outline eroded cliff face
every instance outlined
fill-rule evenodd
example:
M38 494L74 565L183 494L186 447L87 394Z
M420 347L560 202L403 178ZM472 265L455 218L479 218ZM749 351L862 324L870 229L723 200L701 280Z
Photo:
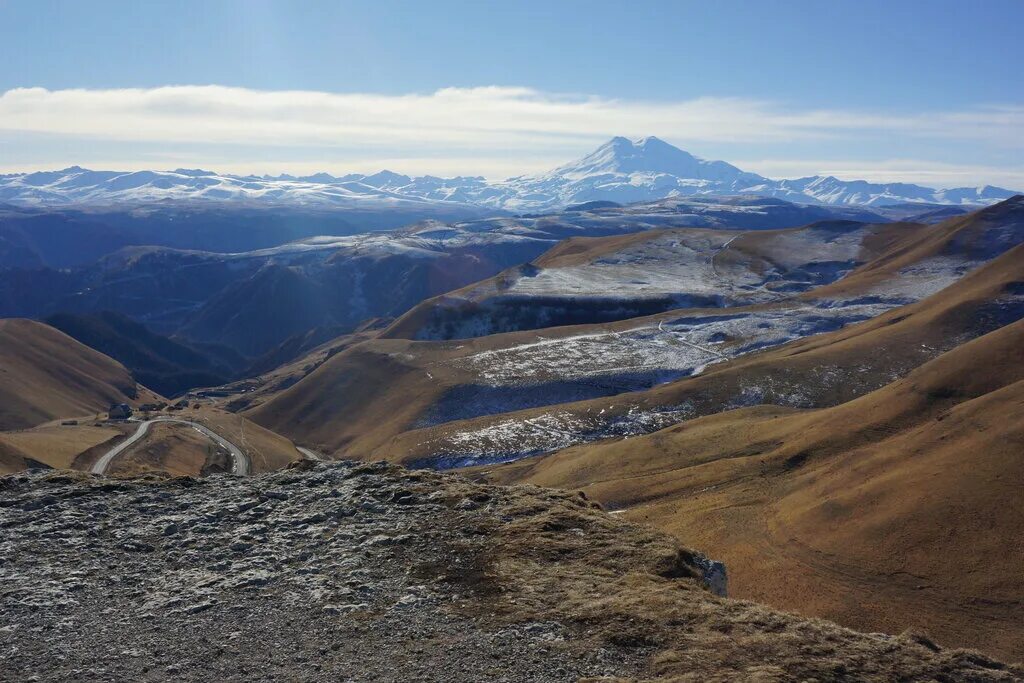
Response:
M384 465L304 462L286 471L249 477L107 479L72 473L25 473L0 479L0 669L15 680L564 681L599 677L653 680L1018 680L1024 672L972 652L939 650L924 637L864 634L715 596L706 584L724 591L724 569L664 534L617 519L578 494L531 487L483 486L459 477Z

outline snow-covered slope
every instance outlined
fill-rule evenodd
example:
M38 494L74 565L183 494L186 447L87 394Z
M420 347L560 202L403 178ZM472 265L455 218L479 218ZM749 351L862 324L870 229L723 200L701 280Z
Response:
M878 255L879 246L926 231L925 227L906 224L868 224L849 221L824 221L796 229L742 232L688 228L652 231L624 236L566 241L529 263L421 304L391 327L387 335L422 340L450 339L576 324L589 324L627 319L675 309L707 308L715 310L776 302L837 280ZM946 282L940 275L960 264L950 262L942 273L930 273L937 282Z
M336 178L323 173L305 178L237 176L202 170L179 169L167 172L148 171L126 172L88 170L76 166L59 171L0 176L0 200L17 204L39 205L145 203L169 200L238 200L268 204L286 204L304 206L332 206L340 208L406 208L431 204L439 200L392 192L382 182L380 188L359 182L354 177Z
M870 183L866 181L844 181L831 176L815 176L799 179L778 181L774 192L767 185L761 193L788 199L800 194L821 203L835 205L884 206L906 203L949 204L954 205L987 205L1010 198L1016 194L1009 190L988 185L974 188L959 188L940 190L907 183Z
M551 211L591 201L630 203L674 197L752 194L808 204L883 206L907 203L983 205L1005 200L1015 193L993 186L941 190L905 183L876 184L863 181L844 181L827 175L788 180L774 180L744 171L726 162L702 160L654 136L633 140L617 136L582 158L540 175L514 177L494 184L477 175L446 178L431 176L412 177L385 170L370 175L350 174L338 177L323 173L306 176L239 176L194 169L179 169L171 172L141 171L136 172L92 171L73 166L60 171L0 175L0 201L23 205L98 205L183 200L249 201L257 204L372 209L462 206L519 212Z

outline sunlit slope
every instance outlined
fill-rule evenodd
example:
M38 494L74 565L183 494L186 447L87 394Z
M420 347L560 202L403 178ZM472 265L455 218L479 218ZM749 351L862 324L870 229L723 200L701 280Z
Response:
M949 268L959 260L968 263L988 260L1019 244L1024 236L1024 195L1017 195L1007 200L964 216L956 216L924 230L909 232L885 248L879 257L858 268L841 280L804 296L824 297L857 293L880 294L890 290L893 279L910 279L922 281L956 271Z
M297 443L342 456L351 455L355 449L366 452L417 418L437 397L439 386L426 372L405 362L410 342L399 340L383 340L375 344L364 343L335 355L302 380L245 414L255 422L291 438Z
M1016 541L1024 531L1024 510L1019 503L1024 484L1024 320L966 343L921 366L899 381L833 408L805 411L766 406L751 407L696 419L645 436L574 447L553 455L488 470L489 479L580 489L632 517L698 539L702 547L727 561L733 593L804 613L836 619L849 626L895 632L914 625L927 628L940 642L986 648L1016 659L1024 655L1024 631L1019 609L1024 596L1024 548ZM786 576L784 583L768 577Z
M11 445L0 441L0 475L7 474L27 468L32 460L23 452Z
M913 223L870 224L833 220L785 230L734 231L689 229L651 231L639 234L566 240L530 263L504 271L499 275L425 301L406 313L388 329L385 336L416 339L455 339L525 329L620 320L678 308L739 306L779 301L801 293L803 299L849 298L852 294L907 303L950 283L968 269L994 257L1020 241L1024 230L1024 197L1016 196L999 204L931 226Z
M982 211L954 228L935 226L937 247L870 284L887 289L887 297L871 297L855 282L847 296L830 290L815 300L805 300L828 286L783 302L726 309L695 309L609 324L544 329L447 342L414 342L396 339L370 340L337 355L251 413L255 420L298 441L316 443L329 452L343 448L347 454L455 464L514 459L609 436L648 432L687 418L760 402L802 407L830 406L876 389L953 346L1020 318L1024 259L1018 248L988 261L1020 238L1022 205L1008 202L1008 215L991 222ZM901 237L888 236L874 248L887 259L904 247ZM980 254L963 246L994 235L1008 235ZM937 265L929 261L938 249L954 253ZM912 301L951 285L921 302L899 307L899 301Z
M418 462L426 460L471 464L475 461L508 460L557 449L593 439L649 432L682 420L749 405L764 404L805 408L837 405L892 382L924 362L962 343L1024 316L1024 248L1019 246L935 295L917 303L893 309L868 321L708 366L702 374L681 379L647 390L529 410L501 413L416 428L379 447L372 455Z
M0 443L15 448L40 466L65 469L85 469L82 462L89 462L113 447L124 434L132 429L131 425L107 426L96 426L91 422L71 426L52 423L31 429L4 432L0 432ZM27 461L20 469L28 467L31 462Z
M385 336L416 339L449 339L561 325L606 322L682 308L731 307L779 301L834 280L883 254L886 248L931 228L913 223L867 224L848 221L827 221L785 230L728 231L693 228L655 231L610 237L574 238L562 242L530 263L510 269L496 276L423 302L403 316L388 329Z

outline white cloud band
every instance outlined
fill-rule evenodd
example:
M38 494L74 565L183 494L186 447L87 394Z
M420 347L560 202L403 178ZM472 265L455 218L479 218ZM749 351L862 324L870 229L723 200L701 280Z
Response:
M317 142L345 142L401 143L429 138L431 143L477 144L516 139L566 135L601 138L617 133L636 135L656 134L677 139L740 142L797 139L878 130L903 131L909 134L951 138L995 140L1018 146L1024 144L1024 106L1006 106L913 115L897 115L829 110L791 111L769 102L735 98L702 98L678 102L634 102L601 98L552 95L525 88L493 87L443 89L427 95L340 94L311 91L263 91L220 86L171 86L148 89L85 90L12 89L0 95L0 129L96 136L114 139L158 139L188 142L256 142L286 144Z
M169 86L146 89L112 89L108 90L21 88L0 93L0 132L55 135L87 140L205 145L256 145L281 148L307 146L375 150L379 157L399 158L477 157L483 167L517 173L516 159L553 155L555 149L583 149L614 134L637 136L655 134L674 142L783 144L801 142L898 136L982 145L1005 150L1024 148L1024 106L1010 105L913 114L835 110L797 110L762 100L708 97L676 102L618 100L598 97L558 95L517 87L446 88L433 93L400 95L346 94L309 91L264 91L222 86ZM235 165L253 162L239 157Z

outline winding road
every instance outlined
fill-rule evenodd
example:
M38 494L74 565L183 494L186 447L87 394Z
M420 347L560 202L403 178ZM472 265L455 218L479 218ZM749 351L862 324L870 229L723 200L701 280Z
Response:
M251 462L248 456L232 443L202 424L182 419L166 417L160 417L141 422L139 428L127 439L111 449L97 460L89 471L95 474L104 474L108 468L113 459L144 437L148 432L151 424L162 422L167 422L185 424L195 429L229 452L232 460L232 474L243 475L251 474Z
M324 459L321 455L314 451L310 449L296 445L296 449L302 454L305 459L315 461L324 461Z

